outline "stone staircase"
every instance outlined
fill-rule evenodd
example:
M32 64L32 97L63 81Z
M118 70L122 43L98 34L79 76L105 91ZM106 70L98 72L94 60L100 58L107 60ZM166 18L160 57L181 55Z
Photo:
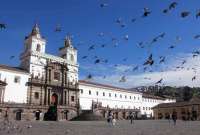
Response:
M103 116L99 115L98 115L92 112L94 111L91 110L83 110L81 114L78 116L70 120L73 121L102 121L106 120Z

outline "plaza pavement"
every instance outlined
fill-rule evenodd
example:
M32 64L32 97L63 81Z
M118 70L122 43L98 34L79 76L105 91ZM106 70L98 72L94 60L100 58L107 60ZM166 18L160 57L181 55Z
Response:
M55 135L200 135L200 121L186 121L188 122L181 121L177 121L177 125L174 126L172 122L170 123L166 120L140 120L134 121L134 124L130 125L130 121L125 120L123 121L117 121L116 125L114 126L109 125L106 121L63 121L57 122L35 121L32 122L28 121L16 121L11 124L5 126L1 120L0 127L0 135Z

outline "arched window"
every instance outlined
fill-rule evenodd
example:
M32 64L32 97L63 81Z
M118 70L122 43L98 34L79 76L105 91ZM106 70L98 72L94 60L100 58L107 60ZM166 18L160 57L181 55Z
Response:
M40 44L37 44L36 51L39 52L41 51L41 47Z
M71 61L74 61L74 57L72 53L71 55L70 58L71 56Z

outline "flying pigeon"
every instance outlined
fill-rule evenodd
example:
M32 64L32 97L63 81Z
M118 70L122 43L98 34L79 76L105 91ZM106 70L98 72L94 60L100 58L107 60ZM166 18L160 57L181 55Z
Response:
M181 12L181 17L184 18L188 16L189 16L190 12L188 11L185 11Z
M126 82L126 77L124 76L123 75L119 81L120 82Z
M197 20L200 16L200 10L198 10L198 13L197 11L196 15Z
M103 3L99 5L101 6L99 7L103 8L108 6L108 4L107 3Z
M160 80L155 83L156 84L161 84L163 80L162 77Z
M169 10L173 9L179 4L176 2L172 2L169 6Z
M4 23L0 23L0 27L1 31L2 29L6 29L6 24Z
M55 32L61 32L62 30L60 25L58 24L55 29Z
M142 17L147 17L151 12L151 10L150 12L148 8L144 8L144 12Z
M154 64L154 61L152 57L153 55L151 53L150 55L143 65L150 65L150 66Z

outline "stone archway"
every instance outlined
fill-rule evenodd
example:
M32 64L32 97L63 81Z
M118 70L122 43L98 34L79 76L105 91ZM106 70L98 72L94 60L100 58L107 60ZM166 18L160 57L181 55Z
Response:
M21 120L22 116L22 114L23 110L20 109L15 111L16 115L15 113L15 119L17 120Z
M51 102L53 105L57 105L58 103L58 95L55 93L53 93L51 97Z
M40 116L41 112L42 111L39 110L35 111L35 116L36 120L40 120Z

